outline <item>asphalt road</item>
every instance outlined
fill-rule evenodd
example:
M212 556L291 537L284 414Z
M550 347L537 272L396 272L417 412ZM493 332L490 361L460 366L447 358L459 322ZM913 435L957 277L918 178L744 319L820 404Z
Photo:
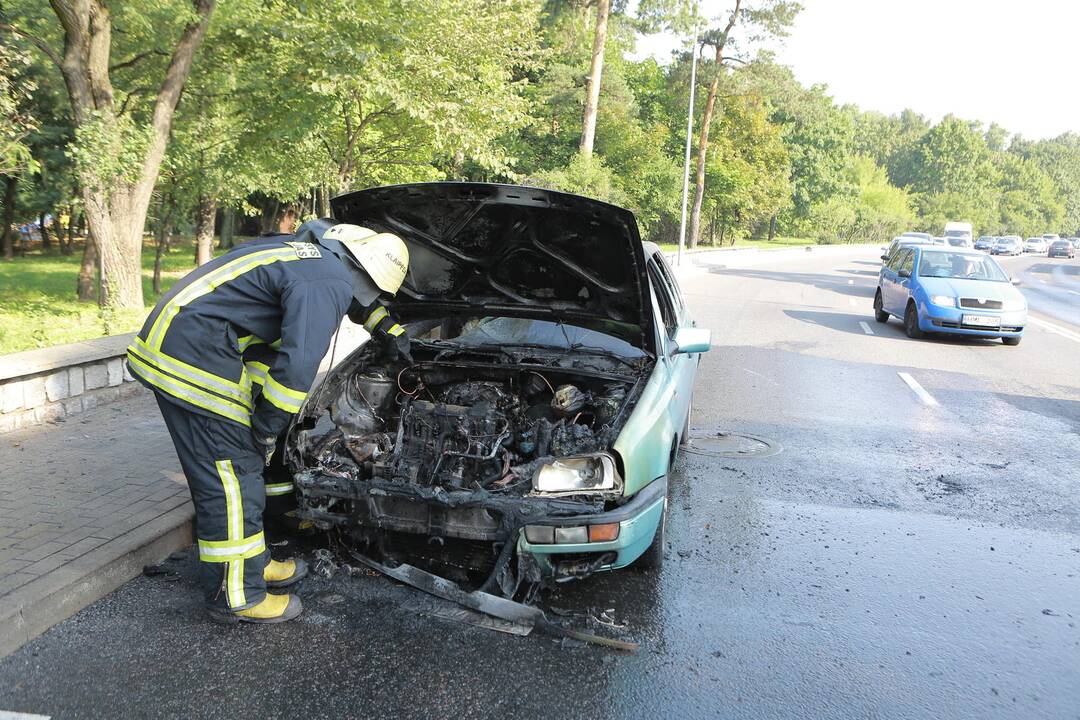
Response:
M624 571L561 587L542 600L552 615L581 628L641 642L641 651L632 656L537 635L517 637L438 617L449 608L368 572L310 579L301 588L307 612L285 626L220 628L203 619L193 591L190 558L172 563L179 576L138 578L0 662L0 709L64 717L147 716L220 717L602 717L1079 718L1080 712L1080 328L1076 321L1079 261L1024 257L1003 261L1020 278L1038 319L1017 348L981 340L909 340L898 323L876 324L871 311L877 251L846 255L818 253L720 261L681 284L702 325L714 329L714 347L703 359L691 422L698 439L683 455L672 484L668 562L658 575ZM754 459L710 457L708 439L720 431L745 432L779 443L782 453Z

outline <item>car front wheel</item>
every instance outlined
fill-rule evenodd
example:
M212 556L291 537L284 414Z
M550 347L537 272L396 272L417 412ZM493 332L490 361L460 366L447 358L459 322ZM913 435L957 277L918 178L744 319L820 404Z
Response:
M876 293L873 304L875 319L878 323L887 323L890 315L883 309L883 305L880 288Z
M923 336L923 332L919 326L918 312L915 303L909 303L904 318L904 325L907 336L913 339L918 339Z
M651 544L638 559L635 564L638 569L644 571L653 571L660 570L664 563L666 543L666 528L668 504L665 499L660 521Z

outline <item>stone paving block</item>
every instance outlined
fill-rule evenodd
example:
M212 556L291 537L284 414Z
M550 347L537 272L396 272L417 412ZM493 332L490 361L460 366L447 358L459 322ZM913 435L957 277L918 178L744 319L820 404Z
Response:
M107 540L88 536L70 545L66 548L56 553L56 557L64 559L72 559L80 556L107 542Z
M45 380L45 390L47 398L50 402L56 402L65 399L69 396L69 371L66 369L49 375Z
M18 559L35 562L47 557L66 548L67 544L49 541L32 548L21 550L17 556Z
M39 576L59 568L68 560L53 554L49 556L36 561L22 569L21 572Z
M0 386L0 412L7 413L13 412L24 407L23 400L23 381L13 381Z
M23 560L16 558L9 558L0 563L0 576L21 571L24 568L30 565L33 562L29 560Z
M58 402L36 408L34 412L34 418L36 423L53 423L64 418L66 414L63 404Z
M45 377L33 377L22 381L23 387L23 403L25 408L34 408L44 404L46 401Z
M123 364L121 358L115 358L108 361L107 366L107 377L109 386L119 386L123 381Z
M91 390L101 388L107 386L108 382L108 372L106 366L102 364L84 365L84 380L85 390Z
M69 394L73 396L80 395L84 392L84 371L82 366L74 366L67 369L69 377Z

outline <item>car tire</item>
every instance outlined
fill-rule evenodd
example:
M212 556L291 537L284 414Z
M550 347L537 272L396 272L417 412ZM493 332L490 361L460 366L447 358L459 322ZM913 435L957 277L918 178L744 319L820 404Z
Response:
M904 318L904 326L905 332L909 338L918 339L923 336L923 332L919 326L918 313L915 303L911 302L908 305Z
M1007 346L1015 346L1020 345L1021 337L1002 337L1001 339L1003 344Z
M650 545L634 564L639 571L659 571L664 563L666 547L666 527L668 508L666 497L659 524Z
M683 429L680 437L679 444L684 447L688 445L690 441L690 420L692 412L693 401L692 396L689 402Z
M890 317L888 312L884 311L880 289L876 292L873 304L875 319L878 323L887 323Z

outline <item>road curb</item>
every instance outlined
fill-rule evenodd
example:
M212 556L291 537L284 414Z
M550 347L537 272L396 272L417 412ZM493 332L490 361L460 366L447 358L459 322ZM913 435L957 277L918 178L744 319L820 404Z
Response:
M29 583L6 595L0 614L0 658L5 657L58 623L66 619L140 574L144 565L160 562L172 552L190 546L192 539L192 524L193 512L189 501L71 561L42 577Z

